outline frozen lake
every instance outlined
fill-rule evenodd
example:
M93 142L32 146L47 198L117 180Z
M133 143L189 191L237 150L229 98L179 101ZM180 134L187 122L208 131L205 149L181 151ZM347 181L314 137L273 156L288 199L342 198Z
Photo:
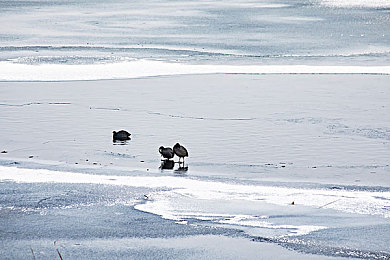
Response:
M89 259L239 259L334 259L340 257L368 259L389 259L390 203L390 65L390 41L389 4L385 1L314 0L302 1L112 1L0 1L0 153L0 259L24 259L36 255L38 259L54 259L60 251L66 259L85 257ZM173 146L178 141L190 151L184 167L174 164L172 169L162 169L158 146ZM131 141L112 143L112 130L126 129L131 132Z

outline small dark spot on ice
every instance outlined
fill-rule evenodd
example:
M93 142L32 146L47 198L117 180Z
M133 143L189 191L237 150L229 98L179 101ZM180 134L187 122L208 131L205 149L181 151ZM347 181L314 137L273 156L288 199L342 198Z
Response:
M78 162L77 162L74 164L78 164Z
M144 161L142 160L139 162L144 163Z
M282 168L287 167L285 165L281 165Z
M0 152L4 154L5 153L9 153L5 150L4 150Z
M31 155L30 154L29 158L33 158L35 156Z
M317 166L312 166L312 168L317 168Z

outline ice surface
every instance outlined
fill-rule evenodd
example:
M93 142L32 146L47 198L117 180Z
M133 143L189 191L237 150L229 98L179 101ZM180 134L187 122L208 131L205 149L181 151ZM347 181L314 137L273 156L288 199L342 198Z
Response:
M333 7L350 8L357 8L355 7L362 8L390 8L390 4L388 1L378 0L320 0L321 4L327 6Z
M56 257L50 240L62 238L70 259L89 251L89 256L106 258L135 256L154 259L166 256L193 255L208 258L222 258L230 253L218 254L218 250L226 244L233 250L239 248L238 255L252 259L260 247L251 247L250 240L274 243L304 253L306 258L318 259L321 255L377 259L389 259L389 161L390 121L389 114L390 34L388 1L348 0L277 1L273 0L207 1L149 1L90 0L86 1L0 1L0 152L0 157L0 223L1 248L18 248L18 252L7 251L10 258L30 258L29 246L40 248L37 254ZM160 145L169 146L179 141L191 151L186 167L163 171L157 149ZM241 235L246 242L236 238L202 237L207 241L224 241L217 249L194 242L199 237L164 241L162 238L197 234ZM111 143L111 132L118 129L128 129L132 134L132 140L126 143ZM265 258L286 252L268 248ZM289 251L286 258L302 259L302 254ZM141 241L129 237L147 237ZM130 243L136 247L127 251Z
M390 74L390 66L317 66L295 65L244 66L204 65L190 65L174 63L169 63L157 61L138 60L119 63L100 64L88 65L68 65L52 64L30 65L6 62L0 62L0 80L5 81L64 81L87 80L112 79L121 79L160 76L191 74L214 74L218 73L233 74L383 74L387 75Z

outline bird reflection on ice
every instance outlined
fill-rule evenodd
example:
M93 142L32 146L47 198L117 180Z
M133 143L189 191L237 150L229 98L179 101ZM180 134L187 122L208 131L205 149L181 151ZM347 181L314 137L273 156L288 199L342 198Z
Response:
M162 160L160 167L160 169L173 169L175 164L176 163L172 160Z
M113 145L127 145L131 139L127 140L122 140L124 141L120 140L113 140Z
M183 173L188 171L188 166L184 166L184 163L180 164L179 162L179 167L174 171L177 173Z
M162 160L159 168L163 170L170 170L174 169L176 163L177 165L178 163L178 168L173 171L180 173L188 171L188 166L185 166L184 163L180 162L175 162L172 160Z

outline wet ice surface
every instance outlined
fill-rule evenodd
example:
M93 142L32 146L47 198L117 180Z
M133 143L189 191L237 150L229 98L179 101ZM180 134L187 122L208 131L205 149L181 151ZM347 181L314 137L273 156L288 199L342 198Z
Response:
M235 232L199 227L195 228L185 225L178 225L173 222L161 219L157 216L136 211L131 207L136 203L142 203L144 195L149 189L145 188L139 188L114 187L106 185L50 184L43 183L37 184L21 184L2 182L0 197L0 221L1 253L2 259L23 259L32 257L31 247L37 259L53 259L58 257L56 250L58 249L64 258L78 258L99 259L103 257L124 259L129 257L152 259L162 255L174 257L186 250L179 250L175 253L175 248L159 249L148 248L148 244L135 246L141 240L158 238L162 240L177 237L200 235L233 235Z
M3 236L19 238L36 232L35 226L20 233L11 230L22 230L30 220L39 227L45 218L51 224L40 233L42 239L67 240L70 245L85 236L107 239L113 237L162 237L174 235L223 234L244 236L249 240L270 242L301 252L333 256L344 256L373 259L388 258L389 200L389 143L388 76L372 75L200 75L112 81L16 83L0 82L1 100L1 149L8 152L0 154L2 185L1 212L8 223L2 231ZM188 148L190 156L186 161L187 171L159 169L161 163L158 146L170 146L179 141ZM112 130L125 129L132 133L132 139L122 144L112 143ZM169 223L169 229L144 228L144 222L126 218L127 214L155 220L157 226ZM70 225L70 219L80 219L82 224ZM115 222L109 231L103 224ZM13 181L24 183L37 182L37 184L17 184ZM133 222L136 230L127 228ZM63 229L70 231L61 236ZM54 216L60 216L61 224L57 220Z
M1 1L1 12L0 56L1 60L11 60L18 63L35 64L88 64L117 62L127 58L150 59L186 63L219 64L336 64L385 65L389 64L389 38L388 3L384 1L330 1L326 0L300 1L267 0L263 1L154 1L98 1Z
M1 201L0 216L1 229L0 230L2 254L2 259L19 259L32 257L31 250L38 259L52 259L58 257L57 251L65 258L78 258L99 259L103 258L128 259L154 259L163 257L169 259L195 259L212 257L214 259L251 259L256 258L267 259L278 254L278 259L289 259L293 257L303 259L334 259L317 256L312 256L284 250L270 244L259 245L246 238L242 238L239 232L229 229L223 229L197 223L186 225L179 225L152 214L147 214L133 209L133 205L142 204L145 198L142 194L149 194L158 190L147 188L129 188L125 185L120 186L65 183L66 173L60 173L62 180L57 183L23 183L1 182L0 203Z
M229 234L227 231L202 228L193 229L184 225L176 225L172 222L162 220L156 216L149 214L143 214L132 209L132 205L143 203L147 188L138 188L116 187L105 185L49 184L45 183L37 184L20 184L3 182L1 196L2 208L2 237L11 239L50 239L54 242L57 238L66 239L86 239L114 237L118 238L129 237L148 238L155 237L169 237L199 234ZM42 222L43 218L45 224L36 226L35 224Z
M252 199L256 195L253 191L250 196L240 197L240 186L234 185L227 189L225 184L212 182L204 183L180 177L145 177L90 175L83 173L56 172L44 170L19 169L1 167L1 177L9 180L1 183L1 222L2 248L14 248L3 256L12 258L26 256L31 246L40 257L47 257L56 253L53 249L58 249L64 254L74 257L86 251L93 258L98 258L107 254L123 258L135 255L152 258L156 255L173 257L183 249L197 255L204 245L188 247L182 244L179 248L170 244L173 240L187 240L200 235L222 235L232 237L240 236L256 242L266 242L279 245L302 252L333 256L348 256L372 259L381 259L389 257L386 240L388 225L387 219L366 215L355 215L329 210L307 207L300 205L277 205ZM211 196L212 184L227 194L221 198ZM157 248L150 252L148 244L143 243L145 239L153 244L157 242ZM242 257L250 259L253 253L245 252ZM215 257L223 259L224 254L231 255L228 250L221 254ZM270 251L269 247L262 255L266 259ZM375 244L368 243L366 239L375 239ZM279 259L283 259L283 252L278 251ZM207 196L193 195L190 191ZM245 190L254 188L246 185ZM188 187L185 182L193 182ZM240 247L247 242L241 241ZM205 252L209 256L214 252ZM163 218L157 216L164 213ZM161 239L169 240L162 243Z
M281 182L302 181L337 185L380 186L387 181L389 142L388 76L276 75L260 76L218 75L214 76L188 76L122 81L44 83L1 83L1 129L4 134L2 145L9 151L4 158L14 157L38 160L42 159L71 164L78 168L88 165L96 168L109 166L130 167L156 172L160 161L158 146L173 146L177 141L189 148L191 169L204 177L212 175L243 179L257 179ZM132 139L125 145L112 144L112 130L125 129L132 133Z

